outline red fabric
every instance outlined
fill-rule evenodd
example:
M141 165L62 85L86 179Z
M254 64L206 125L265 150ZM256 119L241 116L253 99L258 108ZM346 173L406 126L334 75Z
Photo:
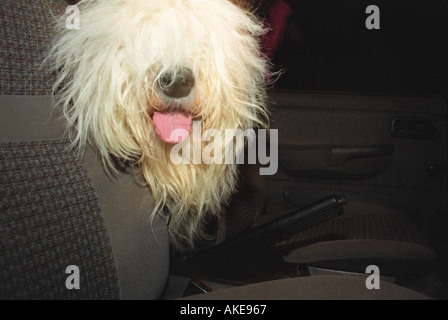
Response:
M266 23L269 31L265 35L263 39L263 48L264 52L268 57L272 58L275 54L278 48L282 41L285 31L288 19L293 12L292 8L282 0L275 0L271 6L269 11L267 15L267 19Z
M272 58L275 54L283 38L283 37L288 19L291 15L293 13L293 9L286 3L282 0L245 0L246 3L252 3L252 7L262 7L265 3L269 1L271 2L268 7L268 12L264 12L266 18L265 22L268 32L264 36L262 40L262 44L263 46L262 51L267 57Z

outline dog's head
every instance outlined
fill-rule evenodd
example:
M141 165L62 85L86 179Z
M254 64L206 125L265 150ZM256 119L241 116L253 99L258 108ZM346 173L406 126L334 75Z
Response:
M79 16L63 16L59 24L57 37L48 59L52 68L58 75L55 85L59 100L71 130L73 143L83 148L88 141L100 150L105 166L114 169L114 158L137 164L154 196L157 211L166 206L172 213L170 227L174 233L191 240L200 228L200 221L206 212L219 211L219 203L226 199L235 187L236 167L231 165L175 165L168 159L173 143L189 139L192 121L200 121L203 130L247 129L265 123L265 83L268 71L267 61L261 54L259 43L263 30L262 24L251 12L228 0L82 0L73 10ZM68 19L79 18L79 28L69 28ZM172 134L182 128L186 134L178 136Z

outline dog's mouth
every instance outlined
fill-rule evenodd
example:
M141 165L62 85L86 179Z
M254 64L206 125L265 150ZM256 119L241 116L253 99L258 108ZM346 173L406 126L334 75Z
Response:
M163 112L161 111L155 111L153 115L153 121L156 132L160 138L164 141L168 143L177 143L185 141L189 136L191 131L192 123L192 117L190 113L176 110L176 111Z
M191 93L195 84L195 76L190 68L183 66L178 66L167 71L162 72L160 76L157 80L157 87L162 98L162 108L155 112L152 116L156 132L162 140L168 143L177 143L185 141L190 135L192 124L192 114L188 112L191 101Z

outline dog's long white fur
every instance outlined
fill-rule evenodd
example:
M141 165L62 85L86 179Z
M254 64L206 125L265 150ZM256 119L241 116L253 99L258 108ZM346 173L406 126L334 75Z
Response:
M269 65L260 52L260 37L263 32L262 23L252 14L227 0L83 0L78 5L80 12L80 29L67 29L64 15L58 25L56 39L47 60L57 77L54 87L58 107L62 108L68 123L73 144L83 149L88 142L98 149L105 167L113 173L115 159L126 161L138 169L138 175L149 188L155 205L152 217L166 209L170 216L168 227L172 242L178 249L193 247L196 239L204 235L203 223L208 214L217 215L236 188L237 170L236 164L172 164L169 156L172 145L165 143L156 135L151 118L152 113L166 104L156 87L157 80L164 71L175 72L180 66L192 69L196 81L191 95L182 102L190 109L194 120L202 121L202 129L246 129L266 124L265 102L266 98L265 85Z

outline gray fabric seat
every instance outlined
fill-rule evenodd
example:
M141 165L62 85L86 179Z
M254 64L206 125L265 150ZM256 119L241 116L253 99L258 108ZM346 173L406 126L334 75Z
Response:
M364 272L366 266L373 264L379 266L383 273L392 276L400 276L423 271L429 268L436 258L436 254L432 249L426 235L406 216L390 208L377 204L358 201L353 201L344 207L344 215L300 233L294 235L286 241L277 244L277 248L281 251L285 261L301 265L355 272Z
M88 149L82 158L78 160L76 152L68 147L69 143L64 136L65 124L56 114L52 115L51 80L42 68L41 63L51 42L53 17L63 13L67 4L63 1L5 1L0 7L1 38L0 89L0 177L1 181L0 230L1 237L0 256L0 298L91 299L156 299L162 294L169 271L168 241L165 221L159 218L151 225L149 216L152 209L152 203L147 191L136 184L131 174L122 171L113 181L106 175L94 150ZM66 278L70 275L64 272L69 265L79 266L81 279L80 290L68 290L65 286Z
M75 152L68 147L68 142L60 133L64 131L60 122L48 122L52 99L48 96L0 96L0 127L1 215L0 224L1 244L1 268L0 298L84 298L106 299L121 298L126 299L139 298L156 299L162 294L168 274L169 264L166 224L162 219L157 219L152 226L149 217L152 203L147 191L136 184L132 175L123 172L112 181L102 169L100 161L93 150L87 150L83 158L78 160ZM68 291L65 286L65 269L71 264L80 267L81 291Z
M289 239L274 244L277 250L286 262L296 265L307 274L306 268L320 268L339 271L363 273L368 265L378 265L384 274L395 277L406 277L412 274L424 273L429 270L437 259L437 255L432 246L431 241L427 233L407 216L389 207L376 203L350 199L344 207L344 215L293 235ZM228 209L225 223L221 223L224 235L220 242L246 234L250 230L251 226L258 227L281 216L279 212L275 212L275 218L269 210L263 208L265 199L269 197L268 190L268 182L256 175L257 168L244 168L245 179L241 194L237 194ZM289 204L294 204L293 197L285 197ZM295 190L294 196L300 198L300 190ZM298 209L304 204L295 204ZM310 200L308 204L314 201Z
M204 294L197 295L184 298L186 300L242 300L246 299L253 300L275 300L279 299L284 300L427 300L428 297L415 291L387 282L380 282L378 290L371 290L367 289L365 284L366 280L364 277L355 277L347 276L333 275L331 276L318 276L277 280L259 283L228 289L224 289Z

